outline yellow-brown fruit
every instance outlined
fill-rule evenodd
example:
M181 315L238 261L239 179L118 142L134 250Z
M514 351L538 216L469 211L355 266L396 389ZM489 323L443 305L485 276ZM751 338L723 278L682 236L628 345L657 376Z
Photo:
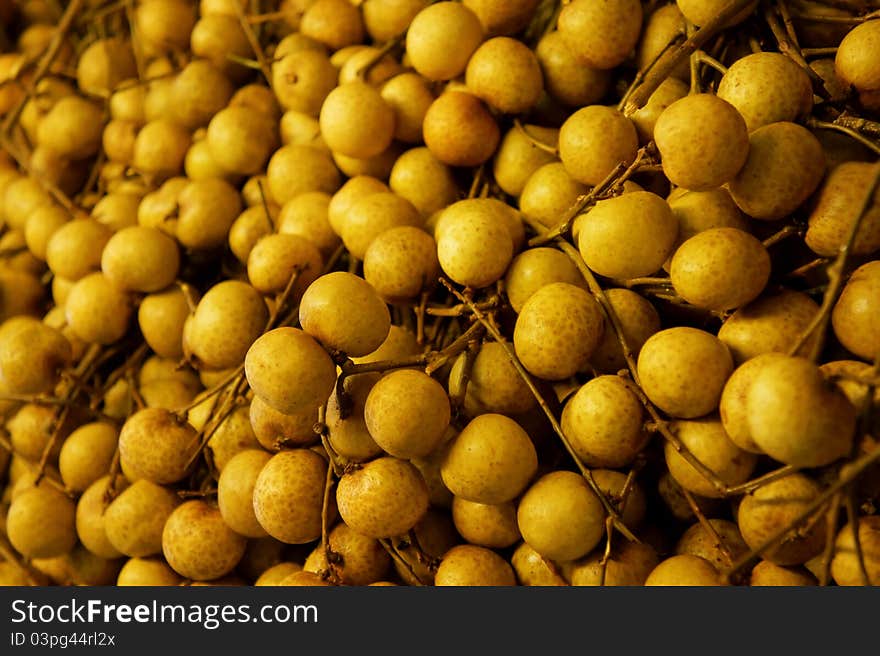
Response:
M178 586L183 582L181 576L171 569L162 558L131 558L124 564L117 577L117 586Z
M532 174L544 165L557 160L552 151L556 148L558 137L558 130L554 128L547 128L535 125L516 125L507 131L493 160L493 174L498 185L507 193L519 197Z
M536 292L546 285L558 282L563 282L583 287L585 283L573 262L563 253L554 248L541 247L527 249L515 257L511 263L505 276L505 290L514 312L520 312L528 299Z
M497 122L482 101L470 93L449 90L445 92L432 103L425 115L423 123L423 137L426 145L439 161L452 166L476 166L488 160L494 153L500 140L500 132Z
M67 322L77 336L87 342L98 344L111 344L124 336L128 329L132 311L132 303L130 297L115 287L111 281L102 273L96 272L87 275L76 282L70 290L65 305Z
M435 576L435 586L513 586L517 584L514 572L510 564L491 549L473 545L457 545L444 554Z
M121 81L137 77L137 67L133 51L130 42L117 37L96 40L81 53L77 62L76 73L79 89L85 93L101 97L108 97Z
M75 281L100 268L102 250L113 233L108 227L92 219L77 219L60 226L49 239L46 246L46 260L50 270L56 275L72 281Z
M81 425L69 435L62 445L59 457L59 470L66 487L77 492L82 492L94 482L109 472L118 441L118 430L114 425L106 422L96 422Z
M701 557L708 561L720 571L730 567L737 560L749 552L749 548L743 539L735 522L721 519L708 519L705 523L697 521L683 533L675 545L675 554L688 554ZM711 526L712 532L707 528L706 523Z
M312 191L321 191L332 194L341 186L340 173L326 149L308 145L290 144L277 150L269 161L267 169L267 181L269 194L277 204L282 205L302 193Z
M515 368L504 346L497 342L487 342L482 344L472 363L464 404L465 412L472 417L486 412L510 415L519 415L529 411L535 407L536 401L529 388ZM467 354L462 354L455 362L449 374L449 395L454 395L460 384L467 358Z
M400 226L383 231L371 242L364 255L363 271L365 279L387 303L395 303L417 298L422 292L432 289L436 284L440 274L440 267L437 255L437 245L433 238L420 228L412 226Z
M190 47L193 55L206 59L236 82L240 82L247 78L249 70L229 57L231 55L241 58L253 57L253 52L237 15L203 14L193 28L190 37Z
M851 522L840 530L835 541L834 555L831 564L831 574L836 584L840 586L865 585L876 585L880 580L880 516L860 516L855 526ZM856 550L855 535L858 531L859 544L861 551L861 560L864 564L865 576L862 572L859 555Z
M39 145L50 149L62 157L74 160L85 159L95 154L100 147L103 122L103 112L97 104L75 95L69 95L57 101L39 124L37 139Z
M745 361L736 368L725 384L719 403L719 414L726 433L733 443L743 450L758 454L763 453L762 449L757 445L752 437L748 422L748 391L757 374L766 363L786 356L782 353L769 352L757 355Z
M183 356L182 338L184 322L191 313L186 295L180 287L174 286L146 296L141 302L138 309L138 323L145 340L152 350L161 357L179 359Z
M248 278L255 289L264 294L269 295L280 294L286 290L295 273L295 281L291 287L289 299L292 304L299 300L306 288L320 275L323 264L323 258L315 245L304 237L286 234L271 234L259 240L250 252L247 259Z
M752 569L749 580L749 585L753 587L783 586L787 587L798 586L817 586L816 578L804 568L797 568L783 567L767 560L763 560Z
M317 118L325 98L335 87L336 71L325 53L312 49L297 51L281 56L276 52L276 60L272 65L272 73L273 87L279 102L285 110L296 110Z
M516 517L516 505L513 501L496 505L484 504L468 501L459 497L454 497L452 505L452 514L456 529L470 544L491 548L503 549L513 545L521 539Z
M623 63L630 55L638 41L643 17L641 4L636 0L615 0L600 4L585 0L575 0L565 6L558 16L557 29L565 37L566 42L581 62L598 69L611 69Z
M332 567L328 564L323 544L318 544L305 563L303 569L307 571L311 571L324 577L333 572L337 573L342 584L360 586L369 585L384 578L389 571L391 559L379 541L356 532L343 523L339 523L328 534L328 546L330 551L341 559Z
M224 576L232 571L244 553L246 545L246 539L232 531L224 522L217 508L202 500L191 500L180 505L171 515L165 525L162 535L162 546L163 554L172 568L184 577L198 581L207 581Z
M75 503L61 492L53 488L43 485L36 487L31 487L19 493L12 501L6 517L6 535L16 551L28 558L48 558L61 555L71 550L77 542L75 523Z
M385 42L405 32L414 17L428 4L428 0L366 0L360 5L366 29L370 37L377 42Z
M106 244L101 257L101 267L104 274L112 283L123 290L150 293L164 288L171 284L177 276L180 260L178 248L176 242L158 229L140 226L131 226L116 232Z
M302 34L324 44L332 50L338 50L346 46L361 43L365 36L365 29L359 9L347 0L315 0L306 10L302 17L300 28Z
M487 35L491 36L506 35L513 35L523 30L532 19L539 4L539 0L509 0L503 3L499 3L492 0L463 0L463 4L473 11L479 19Z
M872 91L880 89L880 75L875 64L880 51L880 23L870 20L858 25L848 32L839 45L835 58L835 69L840 78L860 91Z
M189 45L191 32L196 22L195 6L183 0L147 0L138 5L134 15L135 28L143 46L152 54L162 54L167 52L184 51Z
M639 543L623 540L613 546L610 556L605 562L603 549L596 549L584 559L565 565L563 569L573 586L642 586L649 575L659 562L659 557L655 549L646 543Z
M126 488L127 484L123 477L117 477L112 490L110 488L110 476L104 476L91 484L80 497L77 503L75 520L77 535L81 544L92 553L102 558L112 559L123 555L113 546L108 537L106 528L105 511L106 507L105 498L107 494L111 492L117 494Z
M119 494L106 508L103 519L106 536L111 545L120 553L130 557L142 557L162 553L162 532L167 519L180 503L180 499L173 490L142 479L135 482Z
M22 316L19 320L12 322L4 322L0 331L0 377L6 390L10 393L26 395L49 392L59 380L60 371L71 362L73 354L71 344L62 332L36 319L30 320Z
M208 125L213 116L226 106L233 94L233 87L227 76L208 60L195 59L188 64L173 79L170 89L171 108L174 119L183 126L192 130ZM158 0L162 1L178 2L181 0ZM151 3L158 1L150 0Z
M275 128L268 118L246 107L240 106L229 106L215 113L208 124L206 139L212 157L217 164L225 170L243 175L252 175L261 170L276 144Z
M300 446L306 446L316 441L317 435L313 430L317 420L317 407L307 409L292 415L281 413L270 406L257 395L251 402L248 412L249 424L258 443L264 448L270 451L277 451L283 448L290 448Z
M648 576L644 584L646 586L722 586L722 580L717 569L705 559L698 556L687 554L682 554L669 557L657 565Z
M147 176L153 176L161 182L182 172L186 153L191 144L191 138L188 132L177 124L165 119L159 119L148 122L139 132L135 140L132 162L133 167Z
M426 7L413 18L406 33L406 54L416 71L430 80L451 80L464 72L471 56L484 38L484 31L477 15L463 4L452 2L439 2Z
M314 451L307 449L294 449L277 453L264 465L256 480L253 493L253 504L255 516L261 527L274 538L288 544L305 544L321 536L323 493L328 464L324 458Z
M632 290L624 289L607 289L604 294L620 323L622 334L633 356L637 358L644 343L652 335L660 330L660 318L654 306L646 299ZM627 366L617 334L607 317L604 320L604 327L602 339L591 357L590 363L601 373L613 374Z
M381 457L367 463L351 473L343 475L337 486L336 499L340 516L349 527L361 534L378 539L402 535L414 527L428 510L429 502L427 485L418 469L409 462L392 457Z
M354 202L342 220L340 227L340 235L346 247L354 257L363 260L369 247L375 239L388 230L401 226L421 227L423 220L416 208L407 200L391 192L378 192L366 196Z
M560 128L559 137L559 155L568 172L575 180L588 185L598 185L618 164L629 165L635 158L638 147L638 139L634 123L615 109L600 105L592 105L578 110L569 116Z
M819 189L815 205L810 213L805 242L810 249L818 255L825 257L835 257L847 240L865 199L866 193L878 168L878 164L851 161L840 164L832 169ZM880 191L875 190L874 197L863 217L851 249L854 255L868 255L880 248Z
M511 563L515 571L519 584L525 586L567 586L566 582L555 567L551 567L544 558L523 541L516 549L511 557Z
M395 128L394 135L395 139L407 143L416 144L422 141L422 127L425 115L435 97L425 78L413 72L403 72L396 75L383 84L380 90L381 96L394 112L395 116Z
M258 521L254 511L253 494L257 479L262 469L272 457L270 453L257 449L248 449L240 452L231 458L222 471L218 480L218 495L217 499L219 510L224 522L238 534L251 538L266 537L268 534Z
M518 114L526 112L536 105L543 91L543 76L536 56L525 44L515 39L501 36L487 40L475 50L468 61L465 76L465 81L468 89L498 111L509 114Z
M450 167L442 162L426 147L419 147L408 150L399 156L392 168L389 179L389 186L393 192L410 201L423 216L429 216L455 202L459 196L459 191Z
M861 358L870 361L877 357L880 341L880 273L880 261L871 261L861 266L853 272L832 312L832 325L836 336L847 349Z
M143 478L158 484L171 484L180 480L190 472L195 463L194 457L198 449L198 437L194 429L174 413L162 408L145 408L130 416L123 425L119 437L120 462L127 478L132 481Z
M332 151L351 157L363 159L378 155L390 146L394 133L395 118L393 109L385 101L376 88L362 81L354 81L339 86L329 93L321 107L319 121L323 138Z

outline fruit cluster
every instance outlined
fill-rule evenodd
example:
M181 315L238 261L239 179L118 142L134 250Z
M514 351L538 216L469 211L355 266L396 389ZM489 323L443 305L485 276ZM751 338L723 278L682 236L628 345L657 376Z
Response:
M880 582L880 10L876 0L603 0L249 0L24 0L0 0L0 585L860 585Z

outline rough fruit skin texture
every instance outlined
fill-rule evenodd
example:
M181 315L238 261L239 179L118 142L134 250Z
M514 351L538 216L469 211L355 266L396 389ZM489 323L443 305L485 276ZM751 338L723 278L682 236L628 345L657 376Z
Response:
M44 485L30 488L18 494L9 507L6 523L6 532L13 547L24 556L32 558L48 558L61 555L71 550L76 543L77 536L75 528L75 505L65 494Z
M525 368L535 376L548 380L562 380L571 376L586 364L598 345L604 330L604 317L599 306L589 293L581 287L562 282L547 285L535 292L523 306L515 325L513 340L515 352Z
M840 43L835 58L835 70L840 78L860 91L872 91L880 88L880 74L878 70L876 57L880 49L880 21L870 20L858 25L849 32Z
M753 218L769 221L783 218L798 208L817 188L825 172L825 156L821 144L809 130L797 124L788 122L777 122L758 128L749 136L748 157L744 165L727 186L733 200L742 211Z
M469 544L455 546L444 555L436 572L435 581L435 586L513 586L517 584L513 569L507 561L490 549Z
M716 228L700 232L680 246L673 256L670 268L670 277L675 290L688 302L699 307L719 311L730 310L754 300L764 288L769 278L771 267L770 256L760 241L748 233L734 228Z
M804 468L824 466L847 454L851 447L855 430L857 411L841 391L826 381L818 367L804 357L785 357L768 362L757 373L749 388L746 399L748 426L754 441L764 452L782 463ZM822 412L815 412L815 408L822 408Z
M696 418L709 413L717 408L724 384L733 370L733 361L727 348L713 334L690 327L675 327L658 332L646 341L639 355L637 369L642 387L649 399L663 411L680 418Z
M846 285L832 312L832 325L836 336L846 348L863 359L870 361L876 357L880 343L880 262L874 261L865 264L854 271Z
M475 288L481 288L492 284L501 278L505 273L513 256L513 241L508 230L491 216L474 210L468 213L458 213L448 218L443 218L443 228L437 235L437 253L439 263L444 273L457 283Z
M570 115L560 128L559 139L559 156L572 178L587 185L597 185L620 163L627 165L634 161L638 148L638 138L635 126L630 120L614 109L599 105L592 105L581 109Z
M710 94L697 94L685 97L673 103L658 118L654 128L654 138L662 160L663 171L673 184L694 191L708 190L717 187L734 178L746 162L749 152L749 137L745 121L736 109L730 103Z
M526 112L538 102L543 91L543 77L536 56L526 45L516 39L505 37L496 37L485 42L475 51L468 62L465 80L468 88L491 106L504 113L515 114Z
M204 501L198 500L191 500L178 507L169 518L164 527L162 539L163 553L169 565L182 576L197 581L208 581L222 577L231 572L243 556L247 542L245 538L232 531L223 521L218 509Z
M388 538L404 534L415 526L428 510L429 502L427 485L418 470L409 462L391 457L382 457L368 463L361 468L342 477L338 484L336 498L340 516L347 525L359 533L377 539Z
M144 478L160 485L175 483L180 480L190 472L196 462L189 462L195 454L198 447L198 440L195 430L173 413L163 408L144 408L127 419L119 434L119 445L120 461L128 480Z
M567 471L556 471L543 476L528 489L519 502L517 519L524 541L546 558L556 561L570 561L586 555L598 544L604 534L605 511L600 500L590 488L582 476L576 473Z
M577 240L580 252L587 266L600 275L613 278L625 279L649 275L659 270L672 252L678 233L678 222L666 201L651 192L637 191L598 202L595 207L580 218Z
M261 470L254 487L254 510L257 520L270 536L287 544L304 544L321 536L321 513L323 501L323 485L328 465L326 460L312 450L296 449L277 453Z
M181 501L174 491L141 478L123 491L107 507L104 513L104 523L107 539L117 551L129 557L145 557L162 552L162 533L165 522Z
M501 137L497 123L481 100L471 94L458 91L447 91L433 102L426 113L423 123L423 136L426 146L439 161L451 166L476 166L486 161L494 154Z
M817 201L810 214L805 240L808 247L818 255L826 257L836 256L840 248L845 244L871 181L879 165L866 162L845 162L832 169L820 188ZM875 191L873 202L863 217L851 251L855 255L867 255L880 249L880 191Z
M283 327L268 332L257 339L248 351L245 360L245 371L248 382L255 394L276 410L286 414L292 414L319 406L330 394L336 382L336 368L331 358L311 336L297 328Z
M642 8L638 0L614 0L598 3L591 0L575 0L565 6L560 13L557 25L558 30L562 33L575 56L583 63L598 69L612 69L625 61L635 47L641 32L642 16Z
M260 525L256 519L253 507L253 490L259 473L272 456L263 450L248 449L233 456L222 471L218 481L218 505L221 515L228 526L241 535L252 538L266 537L267 533Z
M489 413L477 416L453 439L444 455L441 466L441 476L444 483L455 495L474 502L490 504L500 504L514 499L528 484L537 470L538 462L535 448L528 435L514 420L502 415Z

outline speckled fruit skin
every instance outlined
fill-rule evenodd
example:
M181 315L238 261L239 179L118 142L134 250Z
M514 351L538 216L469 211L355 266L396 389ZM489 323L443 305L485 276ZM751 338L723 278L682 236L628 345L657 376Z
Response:
M736 368L725 384L719 404L719 412L722 423L729 438L741 449L758 454L763 453L762 449L755 443L748 425L748 412L747 405L748 391L755 376L766 363L777 358L786 357L783 353L770 352L757 355L745 361Z
M232 571L243 555L247 544L246 538L237 534L225 524L217 508L202 500L192 500L184 503L172 513L165 525L162 538L163 553L170 566L184 577L198 581L209 581L224 576Z
M620 163L627 165L634 160L638 149L638 138L635 126L629 119L615 109L599 105L591 105L578 110L569 116L560 128L559 139L559 156L567 171L575 180L588 185L597 185Z
M30 488L19 493L10 505L6 519L6 533L13 547L22 555L32 558L48 558L61 555L71 550L76 543L75 516L75 504L60 491L44 486Z
M648 576L645 582L644 586L716 586L722 584L718 570L704 558L688 554L683 554L670 557L658 564Z
M474 545L459 545L452 548L443 556L435 576L435 586L516 586L516 579L511 565L499 555L490 549Z
M427 486L420 472L409 462L391 457L381 457L366 464L361 468L342 477L338 484L336 498L340 516L354 530L364 535L378 539L402 535L415 526L428 510L429 502Z
M124 471L130 480L144 478L160 485L175 483L188 474L194 466L193 460L198 448L198 439L195 431L190 425L168 410L161 408L145 408L138 411L127 419L120 432L119 441L120 460Z
M858 556L855 547L854 526L850 523L843 527L839 532L835 542L835 550L831 565L831 574L836 584L842 586L864 585ZM880 583L880 516L860 516L857 525L859 540L868 581L873 585Z
M810 214L805 240L808 247L818 255L826 257L836 256L842 246L846 243L854 221L877 169L880 164L864 162L844 162L831 170L820 188L815 205ZM867 255L880 249L880 191L875 191L873 202L863 217L851 251L855 255Z
M581 287L561 282L547 285L533 294L522 308L515 326L513 340L517 357L531 374L547 380L562 380L569 377L586 364L598 345L604 330L604 318L599 306L589 293Z
M880 261L873 261L865 264L854 271L846 285L832 312L832 325L836 336L848 350L866 360L871 361L877 356L880 346Z
M264 467L257 478L254 490L254 509L257 520L270 536L289 544L304 544L321 536L321 514L323 502L323 489L328 465L327 461L315 452L307 449L296 449L277 453Z
M595 68L604 69L614 68L626 60L637 43L641 30L643 15L641 5L637 0L613 0L601 3L596 3L589 0L575 0L563 7L558 19L557 28L565 36L566 42L581 62Z
M143 557L162 553L162 533L165 522L181 501L173 490L143 479L134 482L130 487L123 491L107 506L104 516L106 534L109 541L117 551L129 557Z

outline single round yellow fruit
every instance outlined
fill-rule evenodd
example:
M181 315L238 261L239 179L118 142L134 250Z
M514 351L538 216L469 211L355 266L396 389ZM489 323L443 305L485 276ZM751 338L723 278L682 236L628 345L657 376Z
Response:
M172 489L142 479L137 481L117 495L103 512L104 529L107 539L115 550L129 557L143 557L162 553L162 532L168 518L181 501Z
M197 581L209 581L224 576L233 570L245 552L246 539L232 531L224 522L218 509L212 505L202 500L190 500L179 506L168 519L162 532L162 551L169 565L182 576Z
M31 487L19 493L12 501L6 517L6 535L16 551L28 558L49 558L69 552L74 546L77 540L75 517L76 508L74 502L61 492L45 485Z
M779 358L787 357L782 353L771 352L758 355L745 361L736 368L725 384L719 404L719 414L726 433L733 443L743 450L753 453L760 454L764 452L754 441L748 423L748 391L757 374L765 364Z
M130 297L120 290L102 273L96 272L87 275L76 282L70 290L65 305L66 316L68 324L76 335L84 341L97 344L111 344L124 336L128 329L132 311L132 305Z
M581 107L593 104L601 100L610 88L611 76L609 71L584 65L579 62L573 50L569 47L563 34L556 30L548 33L542 37L535 48L535 52L542 70L545 90L551 97L567 107Z
M194 458L198 449L198 437L194 429L177 415L163 408L145 408L131 415L124 423L119 435L119 445L120 461L127 478L132 481L143 478L158 484L169 484L177 482L186 476L195 465Z
M328 464L324 458L314 451L306 449L294 449L277 453L264 465L256 479L253 491L253 509L260 526L274 538L288 544L304 544L320 537L324 486Z
M484 547L472 545L458 545L449 550L443 557L436 572L435 581L435 586L516 586L516 581L513 569L509 563L492 550Z
M109 472L118 442L118 430L113 424L106 422L96 422L81 425L70 434L62 445L58 464L62 479L69 489L80 492L85 490L94 482Z
M569 116L560 128L559 137L559 156L569 174L576 180L586 185L597 185L611 173L618 164L629 165L635 158L638 147L638 138L634 124L626 117L615 109L600 105L592 105L578 110Z
M271 454L259 449L246 449L233 456L222 470L218 483L217 501L219 510L224 522L238 534L251 538L265 537L269 534L259 523L255 514L253 499L256 482L263 468L272 458Z
M423 136L426 146L438 160L450 166L476 166L485 162L494 154L500 140L500 130L495 119L481 100L470 93L454 90L448 90L439 96L428 109L423 120Z
M580 474L567 471L555 471L540 477L522 496L517 509L517 521L524 540L536 551L546 558L561 562L573 560L584 556L597 546L605 531L605 510L600 500Z
M877 318L880 314L880 262L872 261L861 266L852 273L832 312L832 325L836 336L849 351L866 360L870 361L877 357L880 341L880 323Z
M321 107L319 120L322 137L332 151L351 157L363 159L375 156L387 149L393 139L395 126L395 117L393 109L382 97L376 88L362 81L354 81L340 85L328 94Z
M630 55L637 43L641 32L643 14L641 4L636 0L614 0L600 4L585 0L574 0L563 7L557 22L557 29L565 38L566 42L580 62L589 66L600 69L611 69L623 63Z
M173 282L177 276L180 260L178 247L174 240L158 229L140 226L131 226L116 232L106 244L102 253L101 265L104 275L115 285L124 290L149 293L165 288Z
M708 561L698 556L687 554L682 554L669 557L657 565L648 576L645 582L644 586L718 586L722 585L721 577L717 569Z
M847 85L851 85L860 91L872 91L880 88L880 74L877 70L875 65L877 57L880 52L880 23L870 20L858 25L848 32L839 44L835 58L835 69L838 75Z
M465 82L469 90L500 112L510 114L520 114L529 110L537 104L543 91L543 78L537 58L530 48L517 39L506 37L496 37L486 41L477 48L468 61L465 76Z
M642 347L649 337L660 330L661 323L659 315L650 301L632 290L616 288L605 290L606 299L618 318L623 336L634 358L638 357ZM602 373L616 373L627 366L618 336L607 316L604 321L604 327L602 339L591 357L590 364Z
M862 585L876 585L880 580L880 516L860 516L855 527L851 522L843 527L838 534L835 543L834 555L831 564L831 574L836 584L841 586ZM855 544L855 531L857 531L865 569L867 576L867 582L863 577Z
M320 275L323 265L323 258L317 247L305 237L287 234L270 234L256 242L249 254L247 260L248 278L255 289L264 294L279 294L285 291L294 275L296 276L289 293L289 300L292 304L298 301L307 287Z
M865 196L878 167L877 163L849 161L835 166L828 174L818 192L816 202L809 216L808 228L804 238L808 247L818 255L825 257L835 257L847 240L854 222L857 218ZM854 255L867 255L880 249L880 192L875 191L873 201L863 217L851 250Z
M406 54L416 71L430 80L450 80L463 73L471 56L484 38L484 31L477 15L463 4L452 2L439 2L424 8L412 20L406 35Z

